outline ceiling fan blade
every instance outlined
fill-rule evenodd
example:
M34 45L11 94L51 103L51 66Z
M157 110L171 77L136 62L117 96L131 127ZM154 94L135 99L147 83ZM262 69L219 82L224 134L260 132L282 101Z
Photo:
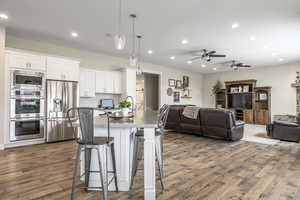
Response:
M215 54L217 52L215 51L211 51L206 54L212 55L210 54Z
M210 55L210 57L226 57L226 55L217 55L214 54Z
M242 65L244 66L240 66L242 67L249 68L253 66L248 65Z
M194 56L196 57L192 57L190 60L190 61L201 60L202 58L202 56Z

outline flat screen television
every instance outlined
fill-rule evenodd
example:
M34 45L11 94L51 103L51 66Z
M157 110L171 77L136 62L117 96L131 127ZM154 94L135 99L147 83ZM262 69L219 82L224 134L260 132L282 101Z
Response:
M229 108L240 109L252 109L252 94L230 94L228 97L228 106Z

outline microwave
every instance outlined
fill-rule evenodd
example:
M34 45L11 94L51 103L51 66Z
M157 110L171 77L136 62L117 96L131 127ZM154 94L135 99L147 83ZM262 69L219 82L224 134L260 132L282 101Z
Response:
M36 90L40 90L44 88L45 78L45 74L41 72L28 71L24 70L14 70L10 72L11 80L11 89L17 90L28 89Z

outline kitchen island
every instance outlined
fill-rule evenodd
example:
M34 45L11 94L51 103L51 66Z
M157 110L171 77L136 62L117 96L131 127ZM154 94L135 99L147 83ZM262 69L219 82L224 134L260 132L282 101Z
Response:
M110 128L110 137L114 137L115 146L116 168L117 171L118 185L120 191L129 191L131 177L133 154L134 135L137 129L144 128L144 195L145 195L144 199L149 200L155 199L155 133L155 128L157 128L157 121L158 117L157 112L149 111L145 112L136 112L133 118L124 120L115 120L111 119ZM107 136L107 123L95 114L94 123L95 136ZM103 168L107 164L109 171L112 171L112 166L110 150L103 148L99 151L103 159L106 153L108 160L103 162ZM94 187L100 187L100 174L90 173L89 186ZM97 155L95 150L93 150L91 156L91 171L96 171L99 169ZM112 181L109 187L109 191L114 191L115 187ZM113 175L109 173L108 181L112 180ZM83 169L84 163L82 158L81 169Z

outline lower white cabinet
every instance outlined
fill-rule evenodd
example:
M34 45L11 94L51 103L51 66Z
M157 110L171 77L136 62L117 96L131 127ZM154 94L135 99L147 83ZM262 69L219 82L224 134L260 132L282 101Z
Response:
M80 97L95 97L96 89L96 72L97 71L88 69L80 68L80 75L79 84L80 88L79 91Z
M47 57L47 79L63 80L74 81L78 81L79 79L79 63L78 61L70 60L62 58L52 57Z

